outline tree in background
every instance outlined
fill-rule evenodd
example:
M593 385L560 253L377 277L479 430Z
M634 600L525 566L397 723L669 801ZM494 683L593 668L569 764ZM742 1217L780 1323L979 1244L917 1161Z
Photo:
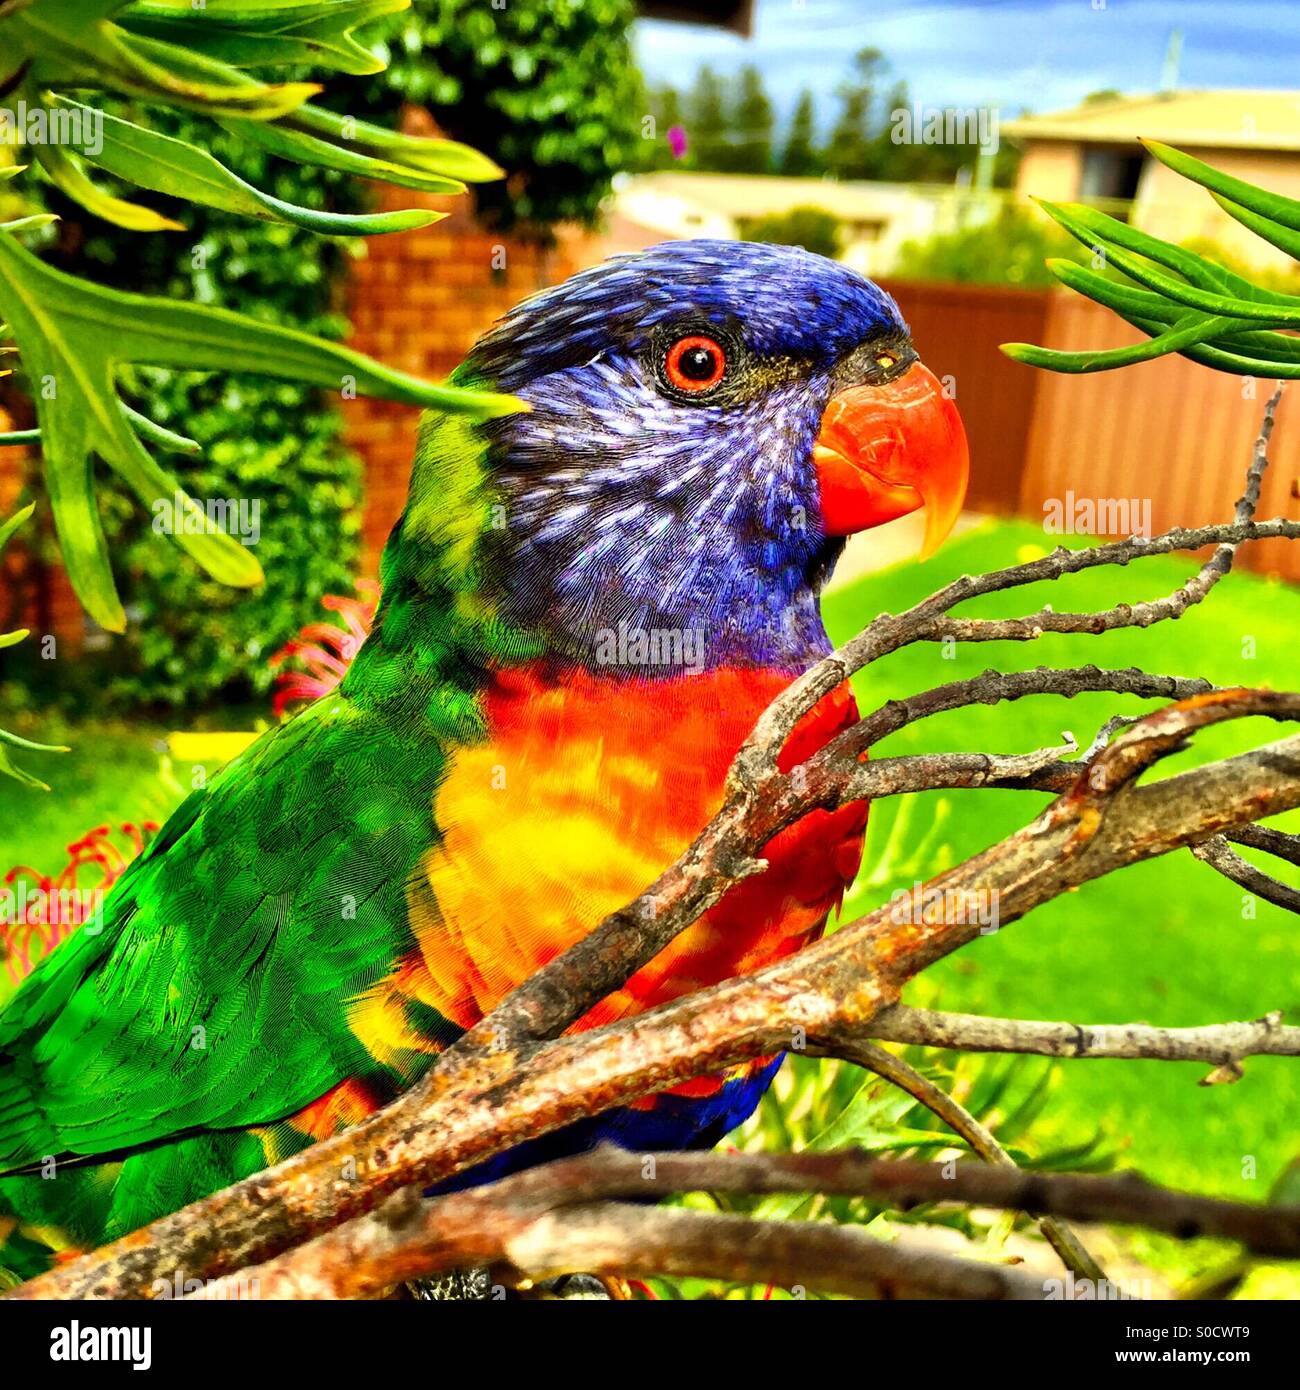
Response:
M1064 257L1081 263L1087 259L1086 252L1034 210L1005 204L995 219L922 241L908 241L900 249L894 273L901 278L955 283L1000 284L1039 289L1056 283L1045 262L1050 257Z
M669 142L668 135L673 128L685 129L686 125L680 92L670 84L664 84L652 89L647 99L648 113L654 117L653 139L642 139L638 167L645 169L662 169L678 167L681 162ZM689 156L689 141L685 158Z
M855 54L852 77L838 91L841 109L823 154L823 159L828 172L841 179L866 179L878 176L880 148L876 138L879 128L875 121L876 87L887 66L886 60L879 49L867 47Z
M780 159L779 174L790 177L802 177L815 176L821 172L821 161L816 149L816 123L814 97L810 90L804 89L800 95L792 117L786 143Z
M508 171L507 182L482 191L477 201L480 212L502 229L521 223L540 230L560 220L594 223L614 173L640 160L640 123L645 105L631 51L629 30L634 14L633 0L567 0L561 4L511 4L499 9L480 0L415 0L411 8L384 21L389 68L366 83L364 99L354 109L383 110L394 120L403 100L428 108L444 131L457 138L468 136Z
M953 183L963 170L973 170L982 152L976 144L930 143L915 138L896 143L894 113L912 106L907 83L897 79L881 94L890 65L879 49L865 48L854 55L851 78L838 89L839 113L824 145L818 142L815 101L811 90L801 92L790 118L779 158L773 158L773 112L759 71L752 65L742 68L732 84L709 68L701 69L686 104L688 119L682 120L682 99L670 83L657 88L649 103L656 120L656 140L644 153L638 167L653 169L678 167L723 172L765 173L773 170L787 177L830 176L837 179ZM991 183L1002 188L1014 184L1019 153L1005 144L995 154ZM691 146L687 158L678 165L662 136L674 124L684 125Z
M710 66L704 65L699 71L687 101L688 122L687 131L690 144L688 159L693 168L722 171L729 169L732 150L723 82Z
M741 69L732 121L736 139L730 153L731 166L736 172L766 174L772 172L774 121L773 108L765 90L761 74L756 66L750 64Z
M741 220L739 229L742 238L746 240L800 246L809 251L836 259L842 247L841 225L837 217L824 209L813 206L800 206L792 209L788 212Z

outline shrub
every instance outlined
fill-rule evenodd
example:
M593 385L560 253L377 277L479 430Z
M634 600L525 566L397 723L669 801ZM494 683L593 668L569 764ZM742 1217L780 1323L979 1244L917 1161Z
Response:
M470 140L509 171L509 181L478 190L478 209L503 229L519 222L538 229L566 219L592 224L614 173L629 165L637 154L645 100L631 53L629 27L634 16L632 0L549 0L548 4L512 3L499 8L479 0L415 0L411 8L386 21L388 70L367 82L364 105L373 114L386 104L393 115L403 100L429 108L447 135Z
M1087 254L1072 240L1033 210L1005 203L994 219L922 241L909 241L902 246L893 273L903 278L946 282L1011 285L1026 288L1048 287L1056 282L1044 261L1051 256L1083 261Z
M810 251L832 258L837 257L842 249L842 235L840 221L830 212L814 206L800 206L783 213L739 220L742 238L748 240L800 246Z

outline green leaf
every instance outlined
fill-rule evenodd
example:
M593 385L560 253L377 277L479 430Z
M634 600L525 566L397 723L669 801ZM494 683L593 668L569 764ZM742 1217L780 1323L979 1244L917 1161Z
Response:
M1213 200L1237 221L1259 236L1295 259L1300 260L1300 234L1280 224L1276 223L1217 193L1212 193Z
M1110 350L1079 352L1064 352L1016 342L1000 345L1000 351L1013 360L1070 374L1085 374L1148 361L1184 350L1215 336L1227 325L1235 325L1236 320L1198 317L1193 323L1175 326L1153 337L1147 342Z
M366 75L382 71L385 64L352 36L355 29L369 20L408 8L410 0L277 0L252 5L224 0L209 0L199 9L189 0L143 0L131 6L121 18L122 26L136 34L175 43L238 68L296 64L323 67L353 75Z
M20 510L6 522L0 524L0 552L2 552L16 530L28 520L34 512L35 504L33 503Z
M1042 208L1073 236L1091 249L1100 249L1107 261L1130 273L1113 251L1117 247L1128 250L1175 271L1191 284L1205 290L1239 295L1247 299L1265 298L1266 294L1243 278L1185 249L1160 240L1083 204L1057 204L1044 200L1036 200Z
M1147 139L1141 142L1151 154L1179 174L1263 218L1292 230L1300 231L1300 201L1270 192L1239 178L1220 172L1204 162L1159 141Z
M48 791L49 786L27 772L12 761L7 752L7 746L35 752L69 752L65 746L46 745L29 741L0 728L0 774L6 775L31 788ZM34 510L34 504L30 504L19 511L6 522L0 524L0 554L18 528L30 518ZM21 629L0 635L0 649L15 645L28 635L28 629Z
M1062 283L1096 302L1122 313L1140 314L1170 322L1192 312L1172 305L1159 294L1122 284L1065 258L1048 258L1045 264L1052 274Z
M13 233L35 229L50 225L59 220L57 216L52 214L34 214L6 222L0 222L0 232L6 232Z
M278 123L226 119L220 123L232 133L281 157L299 163L332 169L401 186L438 194L463 194L467 187L462 181L343 148L316 137Z
M161 426L123 402L122 410L136 431L142 438L172 451L195 455L201 453L201 447L197 441Z
M32 0L25 7L0 14L0 49L11 73L27 68L30 80L38 87L80 86L114 90L211 113L266 117L284 115L319 90L318 84L297 82L270 85L250 78L233 67L178 46L129 33L109 17L124 7L104 0Z
M96 165L129 182L184 199L266 220L287 222L327 235L361 235L425 227L446 214L416 209L384 213L353 215L322 212L291 204L264 193L244 181L207 152L188 143L101 112L103 124L102 148L87 157ZM57 95L50 100L59 107L84 111L91 109Z
M148 208L113 196L97 187L85 174L74 157L61 146L50 144L36 147L36 155L39 163L53 183L72 199L92 213L114 224L138 231L183 230L183 225Z
M283 126L318 136L333 143L349 145L366 155L470 183L493 181L504 177L504 171L490 159L468 146L455 141L411 136L309 104L303 104L280 122Z
M0 232L0 313L7 319L35 393L47 487L69 577L87 609L103 627L120 632L125 624L94 500L91 455L97 455L148 505L180 494L182 506L198 517L197 506L145 450L122 409L115 384L119 369L128 364L251 372L332 389L351 388L359 393L484 418L521 409L515 398L430 383L393 370L350 349L222 309L122 293L79 280L42 263L10 236ZM249 549L205 520L202 532L174 537L213 577L236 586L260 583L261 570Z

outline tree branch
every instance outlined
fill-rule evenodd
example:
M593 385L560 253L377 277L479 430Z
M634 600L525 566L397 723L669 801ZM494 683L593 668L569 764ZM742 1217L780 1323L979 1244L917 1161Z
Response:
M872 1071L901 1088L938 1117L969 1144L972 1150L986 1162L1015 1169L1018 1165L992 1132L950 1095L895 1054L864 1040L858 1043L851 1057L842 1046L840 1057ZM1107 1276L1073 1230L1060 1220L1051 1216L1040 1219L1039 1225L1044 1237L1068 1268L1079 1277L1098 1283Z
M439 1069L383 1111L273 1167L23 1286L21 1297L133 1296L180 1268L193 1277L239 1269L360 1213L402 1186L437 1181L514 1144L653 1091L798 1044L799 1040L834 1054L855 1047L881 1009L896 1003L905 980L979 935L980 924L963 912L930 911L927 893L943 903L992 894L1004 926L1051 898L1114 870L1300 804L1300 737L1141 786L1132 780L1200 727L1249 714L1292 719L1300 710L1300 696L1268 691L1223 691L1195 697L1146 717L1117 740L1023 831L931 881L904 903L889 903L780 963L605 1027L529 1047L502 1047L448 1072Z
M972 1052L1022 1053L1060 1058L1116 1058L1198 1062L1221 1066L1255 1055L1300 1056L1300 1027L1284 1026L1280 1009L1256 1020L1192 1027L1164 1028L1138 1023L1112 1025L998 1018L946 1012L897 1005L878 1014L870 1023L870 1036L881 1040Z
M429 1200L408 1188L371 1213L273 1260L211 1285L201 1297L226 1298L243 1290L263 1299L375 1297L402 1281L465 1265L505 1264L517 1279L540 1279L577 1269L599 1273L712 1277L739 1281L805 1284L853 1296L910 1293L944 1297L1045 1298L1044 1279L1000 1266L915 1250L904 1240L885 1244L854 1228L827 1223L785 1222L618 1205L615 1198L647 1201L694 1190L760 1195L801 1191L863 1197L904 1212L928 1203L953 1202L1097 1222L1131 1223L1186 1238L1210 1236L1236 1241L1255 1254L1288 1258L1300 1255L1300 1208L1251 1205L1179 1193L1151 1185L1134 1174L1095 1176L1028 1173L1011 1166L879 1159L852 1150L782 1155L703 1153L634 1154L606 1145L592 1152L536 1168L487 1186Z

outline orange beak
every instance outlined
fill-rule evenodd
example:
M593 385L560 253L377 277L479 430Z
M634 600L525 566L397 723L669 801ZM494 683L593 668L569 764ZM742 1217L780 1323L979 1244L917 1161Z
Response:
M958 411L934 374L918 362L896 380L882 385L863 384L847 388L833 396L826 407L813 455L819 481L823 527L828 535L848 535L926 508L926 528L921 558L931 555L951 530L961 510L969 476L969 454L965 433Z

